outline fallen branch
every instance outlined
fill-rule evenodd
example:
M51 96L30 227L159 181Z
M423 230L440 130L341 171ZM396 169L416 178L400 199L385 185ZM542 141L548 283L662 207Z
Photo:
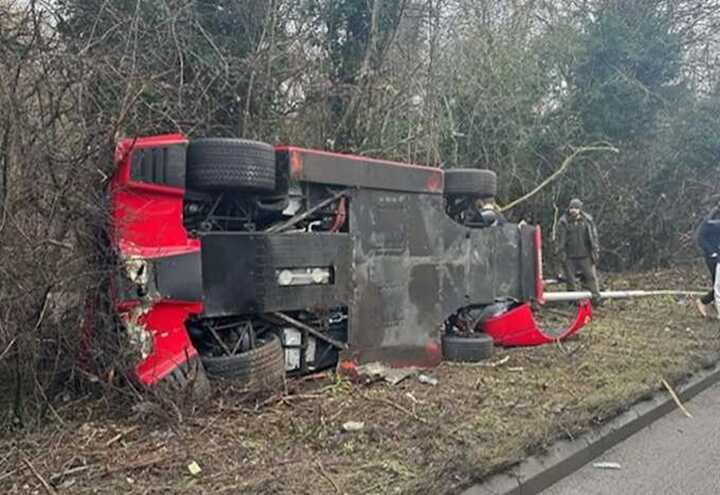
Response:
M683 413L689 418L693 417L687 409L683 405L674 391L667 381L664 378L660 380L670 394L676 404Z
M60 473L56 473L49 478L54 482L58 482L57 481L66 477L72 474L76 474L87 470L95 466L91 464L89 465L83 465L68 469Z
M594 145L577 148L568 156L563 161L560 167L551 175L543 181L535 188L523 196L500 208L500 211L505 211L514 207L530 198L539 192L565 172L569 167L577 156L584 153L592 151L610 151L615 153L619 153L618 149L608 144L602 146Z
M396 403L384 398L372 398L362 393L361 396L370 401L381 402L384 404L388 405L407 415L424 424L428 424L427 420L419 416L413 412L403 407Z
M135 426L131 427L128 429L119 433L108 441L106 443L106 447L110 446L114 443L119 440L123 437L133 432L139 428L139 424Z
M119 472L138 469L149 467L162 462L167 459L163 456L158 455L150 458L136 461L121 465L111 467L107 467L104 474L106 475L114 473Z
M35 477L40 482L47 493L51 495L57 495L57 493L53 487L48 483L36 469L33 465L27 458L23 458L23 461L30 470Z
M326 471L320 461L317 461L317 467L319 474L329 482L333 487L335 491L335 493L341 493L341 492L338 486L334 480L330 476Z

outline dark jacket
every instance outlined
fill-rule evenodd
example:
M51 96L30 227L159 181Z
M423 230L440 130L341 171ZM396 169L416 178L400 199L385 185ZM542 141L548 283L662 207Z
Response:
M706 257L711 255L720 251L720 218L716 218L720 212L720 207L715 207L704 219L698 228L697 233L697 240L698 244L703 251Z
M595 263L597 263L600 248L599 244L599 240L596 227L592 216L582 211L581 212L586 230L586 240L589 253ZM566 213L560 219L557 227L556 250L556 254L562 258L565 258L567 254L568 229L570 220L568 218Z

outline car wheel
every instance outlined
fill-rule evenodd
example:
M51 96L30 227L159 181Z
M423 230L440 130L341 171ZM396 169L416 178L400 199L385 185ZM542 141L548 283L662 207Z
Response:
M211 394L212 390L206 373L202 365L197 358L191 358L174 369L158 383L156 391L161 397L174 398L186 397L195 400L203 400L208 398Z
M274 148L268 144L260 142L230 138L204 138L191 141L188 148L187 160L186 185L188 189L204 191L237 190L246 190L258 192L271 192L275 190L276 182L276 165Z
M218 378L231 379L252 388L273 388L278 386L282 383L285 376L285 355L279 338L274 333L256 340L256 347L247 351L234 355L213 356L207 355L201 356L202 362L210 378Z
M445 195L470 195L484 197L495 197L497 193L497 177L495 172L487 169L450 169L445 171L445 184L444 191Z
M490 358L494 352L494 344L492 338L485 334L481 333L465 336L447 334L442 337L442 342L443 356L445 360L455 362L478 362Z

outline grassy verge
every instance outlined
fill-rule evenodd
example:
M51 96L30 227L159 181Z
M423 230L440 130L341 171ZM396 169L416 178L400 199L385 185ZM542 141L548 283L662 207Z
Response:
M440 381L435 387L411 378L397 385L356 386L331 375L317 382L291 382L295 394L259 407L238 400L230 391L220 391L206 412L170 424L149 420L146 413L123 412L109 416L95 401L68 401L56 409L64 423L56 422L39 431L9 435L0 441L0 493L45 492L42 479L63 493L453 493L540 450L559 437L572 438L662 388L661 378L676 384L701 368L709 355L720 350L720 323L699 319L689 301L666 298L611 302L597 312L595 321L572 340L559 345L499 351L493 360L495 367L444 364L429 372ZM612 280L613 287L702 287L702 279L677 271ZM364 429L347 433L341 426L348 421L363 421ZM202 471L192 475L187 466L195 461Z

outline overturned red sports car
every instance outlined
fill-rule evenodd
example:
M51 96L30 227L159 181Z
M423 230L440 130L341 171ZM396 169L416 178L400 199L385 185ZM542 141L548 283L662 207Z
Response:
M112 215L111 242L122 260L124 273L114 288L116 307L142 355L135 370L140 381L149 386L165 379L186 380L191 372L260 383L275 383L287 373L301 373L341 364L344 369L375 360L394 366L434 366L444 359L476 360L487 356L493 345L536 345L571 335L590 319L590 305L581 305L577 321L563 333L551 336L537 329L529 304L543 302L540 228L505 222L491 205L496 192L496 175L488 170L435 168L236 139L208 138L189 141L184 135L175 134L123 140L116 149L116 170L110 188Z

